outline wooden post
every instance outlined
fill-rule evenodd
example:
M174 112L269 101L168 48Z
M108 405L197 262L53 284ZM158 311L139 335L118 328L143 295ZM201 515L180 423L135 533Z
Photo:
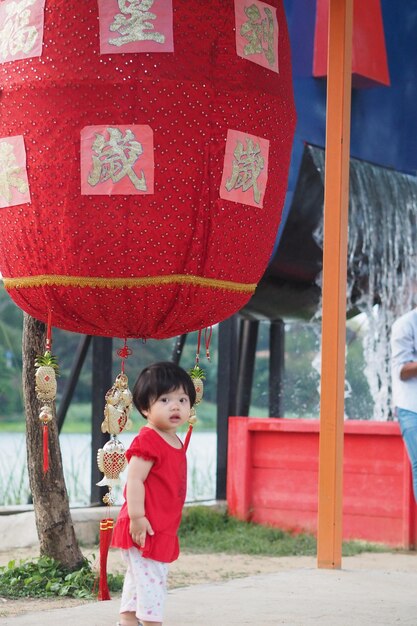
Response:
M350 135L351 72L353 0L329 0L329 28L326 144L324 212L322 349L320 429L319 462L318 545L318 568L341 568L342 520L342 488L343 454L345 351L346 307L346 282L348 215Z
M61 398L57 412L57 421L59 434L61 432L73 395L75 389L77 384L82 367L85 361L92 336L90 335L82 335L74 357L70 373Z
M284 417L283 400L283 385L285 365L285 325L284 320L272 320L270 324L269 353L270 351L269 364L269 413L270 417Z
M241 324L239 348L239 356L238 371L236 393L236 404L235 409L238 416L248 416L250 411L255 363L259 326L259 320L242 319Z
M101 487L97 486L97 482L101 481L103 475L99 470L97 464L97 451L105 445L109 439L109 434L101 432L101 426L105 404L105 395L111 387L113 383L112 370L112 338L105 337L93 336L92 365L92 455L91 478L91 491L90 500L92 505L99 505L103 506L103 497L108 490L106 487Z
M238 328L238 315L234 315L219 324L218 337L218 362L217 385L217 461L216 484L216 500L222 500L226 499L227 465L228 437L228 417L235 414L236 397L237 363Z
M171 361L176 364L179 365L188 334L186 333L176 337L174 341L174 345L171 357Z

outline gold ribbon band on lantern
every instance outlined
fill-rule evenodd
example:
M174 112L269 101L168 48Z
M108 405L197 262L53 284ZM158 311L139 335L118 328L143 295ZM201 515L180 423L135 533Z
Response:
M177 284L198 286L237 292L252 293L256 287L256 283L241 283L225 280L215 279L193 275L183 274L174 274L151 277L111 278L56 275L44 275L30 276L15 278L9 278L3 277L4 286L7 290L22 288L28 288L50 286L59 286L72 287L110 289L150 287L164 285Z

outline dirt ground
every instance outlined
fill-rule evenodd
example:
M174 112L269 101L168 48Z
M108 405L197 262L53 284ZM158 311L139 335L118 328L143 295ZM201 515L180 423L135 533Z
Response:
M193 554L181 553L179 560L170 565L169 587L172 588L203 583L225 581L229 579L259 574L277 572L288 569L305 568L313 568L317 566L315 557L260 557L244 555L206 554ZM342 567L352 569L397 569L411 571L415 571L417 567L417 554L413 553L367 553L352 557L346 557L343 561ZM0 597L0 619L25 613L78 605L83 602L77 599L56 598L50 599L26 599L12 600ZM36 549L21 549L10 552L0 552L0 565L5 565L12 559L18 560L39 556ZM110 550L108 565L108 571L115 573L124 571L118 551ZM87 557L97 553L97 548L86 548L82 550ZM112 595L117 598L117 593Z

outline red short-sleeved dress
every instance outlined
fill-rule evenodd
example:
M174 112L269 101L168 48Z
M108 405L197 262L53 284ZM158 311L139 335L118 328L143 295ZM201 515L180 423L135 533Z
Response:
M134 547L140 549L143 557L167 563L177 560L179 553L179 543L177 535L186 494L187 478L186 456L184 447L177 449L173 447L154 430L145 426L140 431L125 454L129 462L132 456L138 456L154 462L145 482L145 513L154 531L154 535L147 534L143 550L133 541L129 532L130 519L128 515L127 502L123 504L114 529L112 541L112 547L127 549ZM126 487L124 495L126 499Z

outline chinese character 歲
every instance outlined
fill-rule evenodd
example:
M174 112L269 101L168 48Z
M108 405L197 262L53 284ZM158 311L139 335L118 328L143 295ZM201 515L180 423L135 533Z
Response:
M148 10L153 6L155 0L117 0L121 13L115 15L114 20L110 27L110 31L119 33L121 37L109 39L109 43L118 46L133 42L149 40L159 43L164 43L165 37L162 33L154 32L154 26L151 21L156 19L157 15Z
M136 139L134 134L131 130L127 129L124 136L121 130L109 127L107 131L109 135L108 141L103 135L96 133L92 147L93 155L92 154L93 168L88 177L88 183L93 186L111 179L115 184L127 175L137 190L143 191L147 190L145 175L142 170L140 178L136 175L133 167L143 152L142 145Z
M254 199L256 203L260 203L261 195L257 182L259 176L264 167L264 161L259 144L255 143L251 138L246 138L246 149L244 149L242 142L238 141L234 153L234 158L232 166L232 172L231 177L227 180L225 185L227 190L237 189L241 187L244 192L253 187Z
M271 9L265 7L264 11L267 17L263 19L261 13L258 7L254 3L250 6L245 8L244 10L248 20L241 26L240 33L249 43L244 46L244 54L248 56L259 53L263 53L271 67L275 64L274 41L274 22ZM266 44L266 49L264 46L264 41Z

